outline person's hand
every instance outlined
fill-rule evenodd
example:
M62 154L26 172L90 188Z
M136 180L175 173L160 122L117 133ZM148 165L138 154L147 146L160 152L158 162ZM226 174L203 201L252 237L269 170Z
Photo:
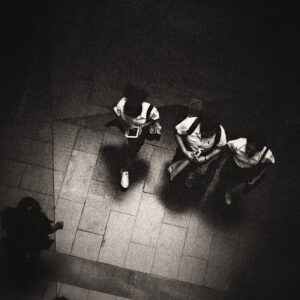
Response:
M188 160L193 161L195 158L194 152L190 151L186 151L185 154L188 159Z
M204 156L199 156L201 157L196 157L195 159L197 163L202 164L206 161L206 160Z
M144 128L149 126L153 124L153 121L148 121L150 122L147 122L141 125L139 125L140 128Z
M252 179L248 181L248 185L254 185L256 181L255 177L254 179Z
M57 223L55 224L58 230L59 229L63 229L64 225L64 222L62 221L57 221L59 222L55 222Z

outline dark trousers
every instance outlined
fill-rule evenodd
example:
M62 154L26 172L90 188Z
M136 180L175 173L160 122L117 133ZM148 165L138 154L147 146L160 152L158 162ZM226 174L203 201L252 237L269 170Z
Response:
M127 138L128 143L127 150L127 156L132 157L136 156L137 152L138 153L145 142L145 136L142 131L140 136L137 138Z
M145 142L146 137L145 136L145 131L142 131L141 135L137 138L127 138L127 148L125 152L125 161L123 167L124 170L128 171L130 168L131 167L133 158L136 156Z
M141 134L138 138L127 138L127 147L125 151L123 169L124 171L128 171L131 167L133 158L136 156L145 142L146 136L146 130L144 129ZM125 130L124 125L120 120L121 119L117 118L106 123L105 126L108 127L114 126L119 128L122 133L125 134Z

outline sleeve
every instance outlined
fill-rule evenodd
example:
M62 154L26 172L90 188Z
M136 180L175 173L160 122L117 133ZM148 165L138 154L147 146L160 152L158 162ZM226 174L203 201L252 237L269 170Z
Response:
M117 116L121 116L122 111L123 113L125 102L126 102L126 98L122 98L113 109Z
M243 139L241 138L239 139L228 141L227 146L228 146L230 150L234 151L241 147L242 143L243 143Z
M150 118L153 120L158 120L160 116L158 111L156 107L153 107L153 108L150 114Z
M187 131L190 127L192 124L194 120L194 118L187 118L185 119L175 127L176 131L178 135L187 135Z
M270 163L275 164L275 159L271 150L268 150L263 160L262 159L262 163Z
M221 134L220 136L220 140L218 144L215 146L220 147L221 147L225 146L227 142L226 135L224 128L220 125Z

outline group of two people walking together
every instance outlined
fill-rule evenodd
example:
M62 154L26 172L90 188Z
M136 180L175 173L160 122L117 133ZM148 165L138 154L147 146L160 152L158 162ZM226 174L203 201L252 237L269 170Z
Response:
M187 115L175 124L174 129L175 138L178 144L176 152L172 162L168 169L170 173L170 180L174 182L180 177L184 177L184 187L191 189L198 185L208 185L221 157L227 154L227 160L221 171L219 183L219 188L223 193L225 201L228 205L237 194L241 195L250 190L258 183L268 169L275 161L272 151L266 146L264 137L259 130L255 131L235 140L227 141L226 133L224 128L213 113L203 111L196 115ZM116 125L122 130L127 141L126 151L121 169L120 184L125 191L129 186L133 160L147 139L159 139L161 134L161 127L159 122L160 116L158 109L146 101L148 96L145 90L128 84L123 97L114 108L116 119L105 124L109 126ZM243 189L235 192L235 188L244 182Z

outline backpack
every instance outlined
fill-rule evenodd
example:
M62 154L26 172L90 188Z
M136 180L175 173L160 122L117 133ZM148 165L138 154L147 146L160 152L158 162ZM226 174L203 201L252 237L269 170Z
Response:
M146 132L146 139L152 141L154 140L159 141L161 137L161 126L158 121L155 121L155 122L146 128L144 129L148 130ZM148 122L151 120L150 115L153 108L153 104L152 106L151 103L147 111L146 118L146 122Z

